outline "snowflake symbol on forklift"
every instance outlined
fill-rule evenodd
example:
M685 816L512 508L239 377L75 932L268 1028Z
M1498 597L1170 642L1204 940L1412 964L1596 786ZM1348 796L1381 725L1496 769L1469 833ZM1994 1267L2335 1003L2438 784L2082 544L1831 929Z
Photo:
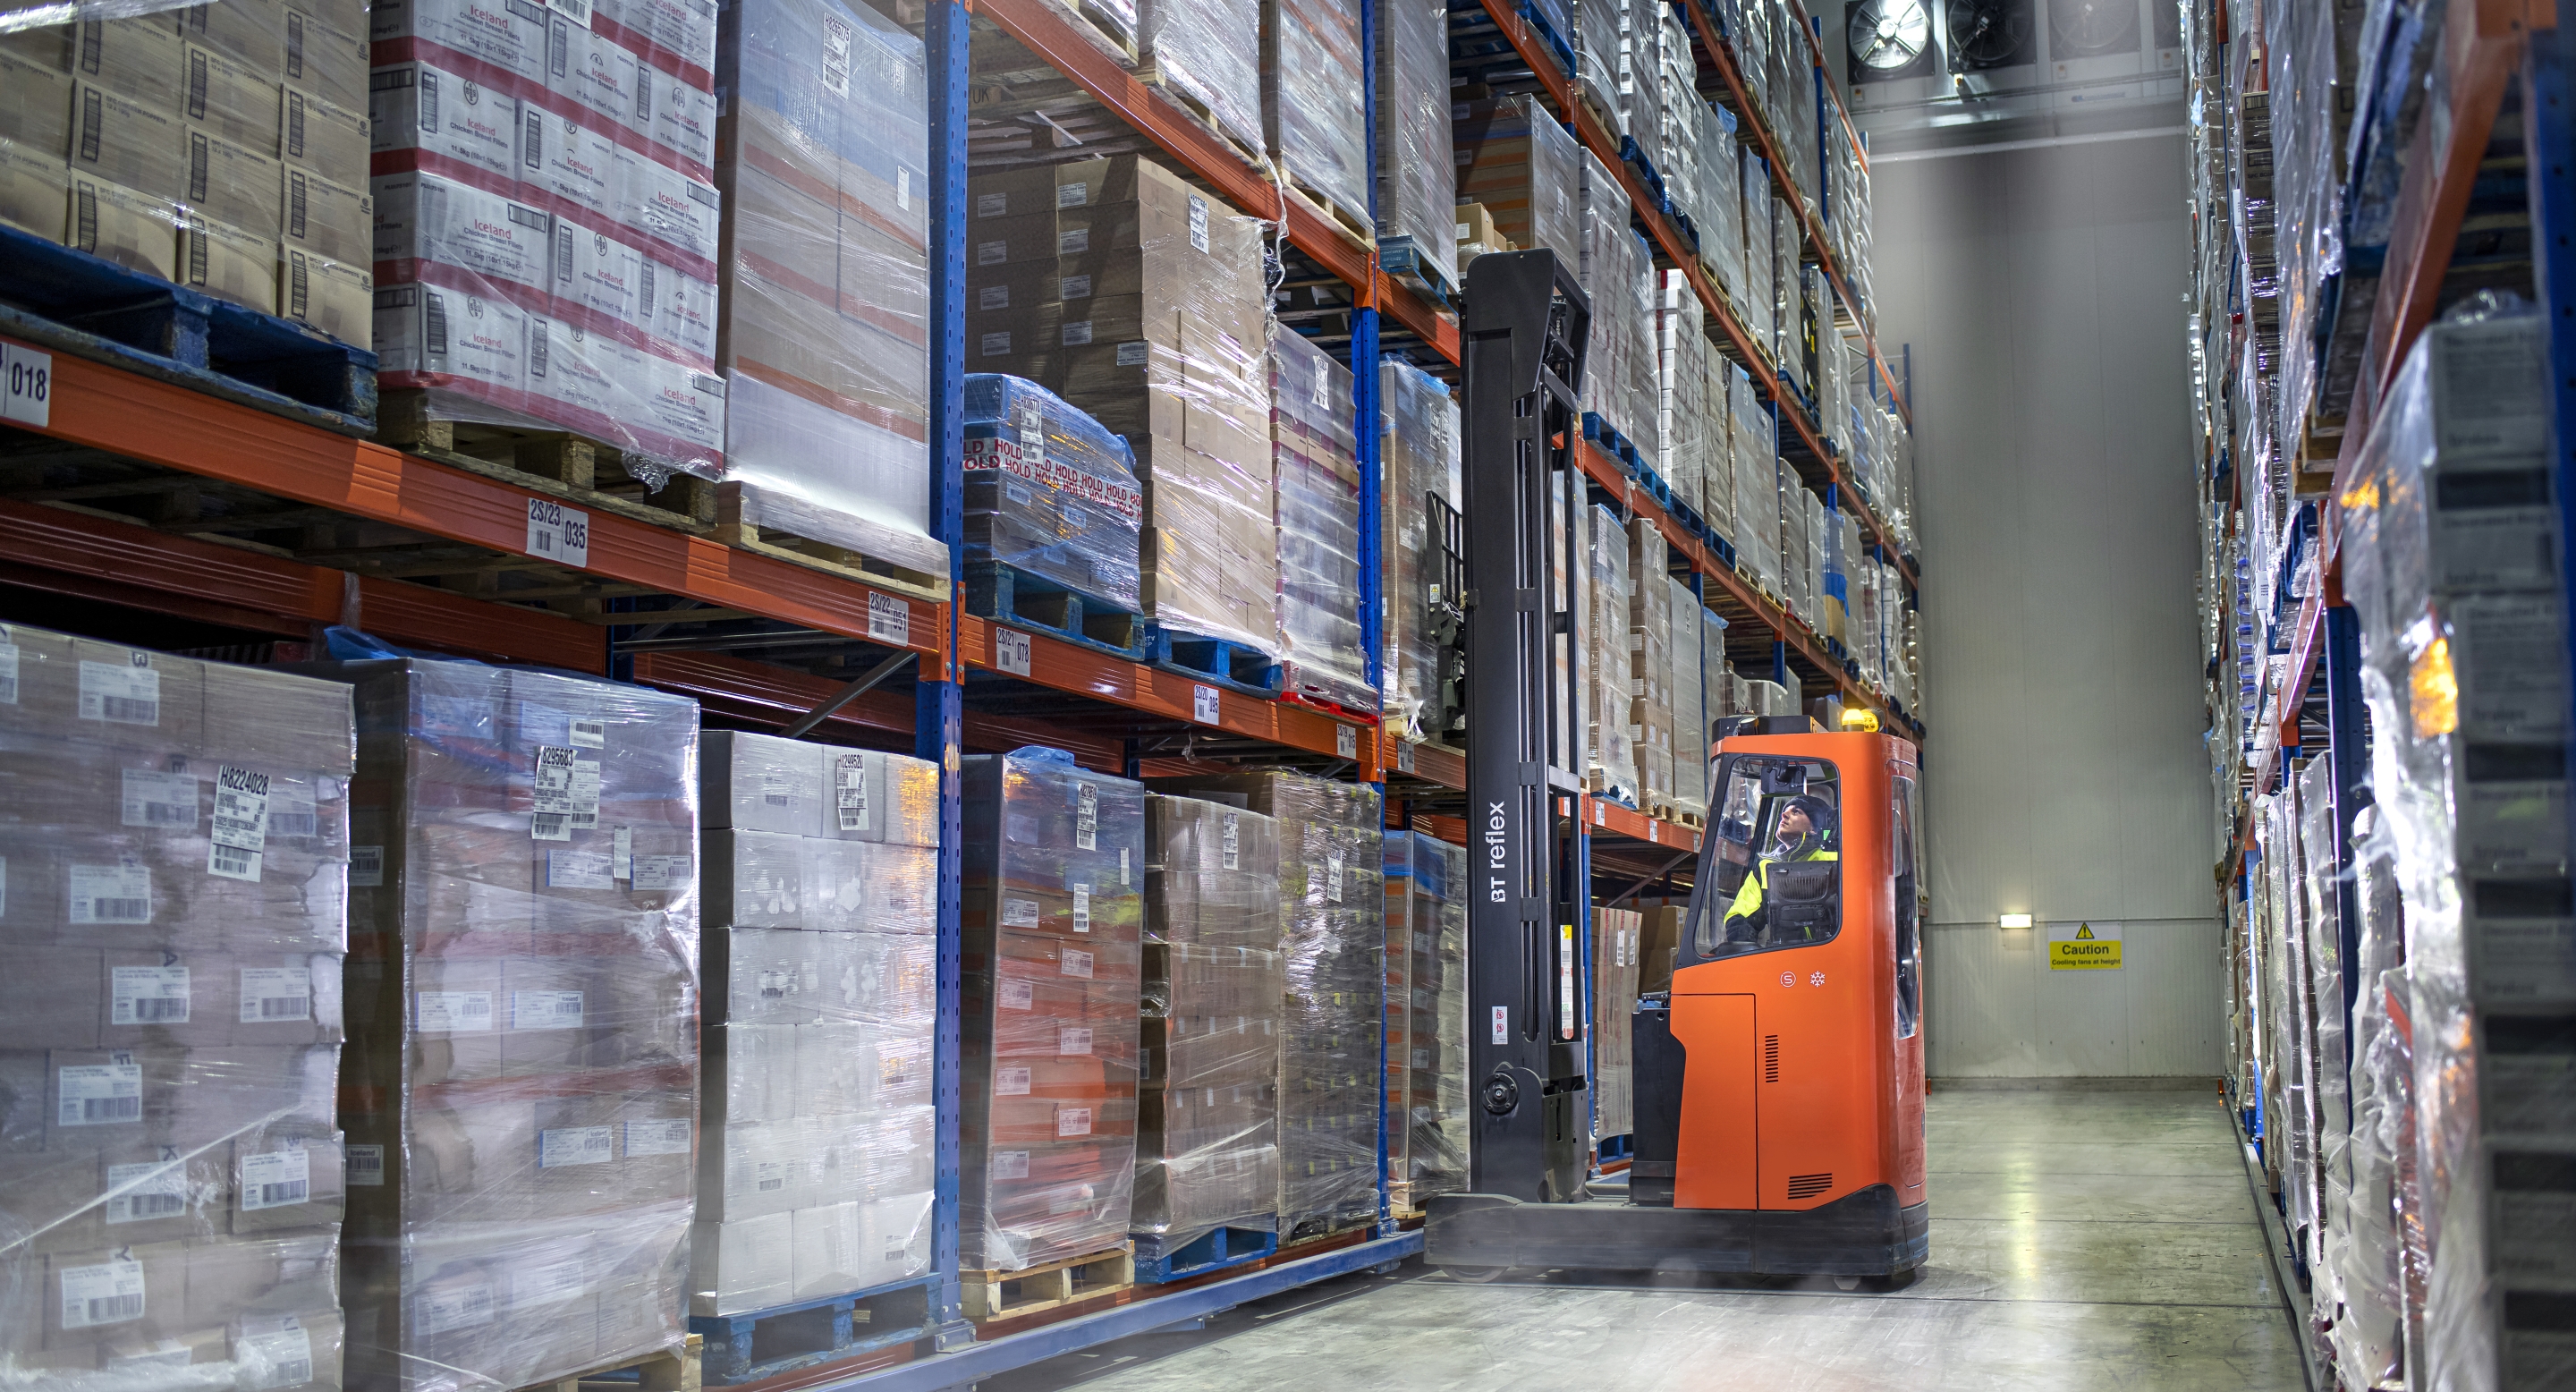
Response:
M1825 983L1825 973L1818 971L1811 974L1809 984L1815 987L1822 987Z
M1782 972L1780 980L1784 988L1795 987L1795 972Z

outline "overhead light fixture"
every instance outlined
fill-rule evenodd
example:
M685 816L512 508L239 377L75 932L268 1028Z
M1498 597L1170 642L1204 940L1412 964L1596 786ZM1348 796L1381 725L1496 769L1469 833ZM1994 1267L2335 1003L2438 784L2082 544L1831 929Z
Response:
M2033 927L2034 919L2032 914L2024 912L2022 913L2005 913L2000 916L2000 927L2006 929L2028 929Z

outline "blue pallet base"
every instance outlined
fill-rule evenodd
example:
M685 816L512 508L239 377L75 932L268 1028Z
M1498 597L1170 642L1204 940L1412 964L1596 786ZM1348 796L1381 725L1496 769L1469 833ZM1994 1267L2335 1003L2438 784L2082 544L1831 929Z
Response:
M1379 244L1379 263L1387 275L1406 284L1441 307L1448 308L1455 304L1456 286L1443 276L1436 266L1422 257L1410 236L1381 237Z
M1708 531L1706 535L1708 543L1717 551L1720 560L1731 568L1736 565L1736 550L1731 541L1712 527Z
M1597 1142L1596 1153L1600 1161L1607 1162L1632 1158L1633 1151L1633 1135L1623 1135L1604 1137Z
M1284 669L1273 657L1251 646L1229 640L1198 635L1149 620L1142 625L1144 654L1142 662L1260 699L1276 700L1284 686Z
M376 356L370 351L337 342L300 323L255 311L0 224L0 334L94 360L346 434L372 434L377 410Z
M993 621L1041 631L1059 640L1130 661L1145 660L1144 620L1128 609L1004 562L985 560L965 563L963 599L966 611Z
M1520 15L1558 61L1564 73L1571 76L1577 69L1577 60L1573 47L1535 7L1524 0L1517 8Z
M787 1304L735 1315L688 1317L688 1330L703 1337L702 1382L709 1387L749 1383L849 1359L928 1337L936 1278L921 1277L842 1295Z
M1274 1222L1274 1230L1243 1227L1220 1227L1164 1252L1161 1236L1141 1233L1131 1235L1135 1243L1135 1282L1140 1285L1163 1284L1255 1261L1275 1253L1279 1244Z

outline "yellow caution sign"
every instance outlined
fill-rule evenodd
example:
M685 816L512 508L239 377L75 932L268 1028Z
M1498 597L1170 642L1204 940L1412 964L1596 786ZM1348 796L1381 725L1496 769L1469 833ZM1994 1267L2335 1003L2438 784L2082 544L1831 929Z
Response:
M2122 968L2122 930L2120 924L2085 921L2072 923L2052 923L2049 927L2049 970L2117 970Z

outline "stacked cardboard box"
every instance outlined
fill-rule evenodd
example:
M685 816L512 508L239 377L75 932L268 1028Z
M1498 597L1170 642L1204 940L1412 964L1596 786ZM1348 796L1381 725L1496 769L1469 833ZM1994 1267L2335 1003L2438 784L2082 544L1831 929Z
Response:
M1704 308L1684 271L1671 269L1659 272L1660 288L1655 318L1660 452L1656 467L1669 486L1676 503L1704 516L1704 481L1708 474L1707 457L1713 447L1723 447L1726 439L1723 413L1713 410L1706 394L1713 377L1708 360L1716 354L1704 331Z
M1144 501L1127 441L1103 429L1096 420L1035 383L1000 374L970 374L965 384L965 523L969 557L1000 562L1063 586L1121 613L1134 613L1139 602L1138 540Z
M1640 771L1628 717L1633 703L1628 646L1632 598L1628 530L1606 506L1596 505L1588 510L1587 628L1579 678L1584 684L1582 711L1589 728L1584 746L1588 754L1587 787L1638 804Z
M1455 738L1448 713L1463 710L1464 692L1456 687L1460 674L1443 666L1443 652L1456 650L1444 638L1462 597L1443 592L1442 555L1464 538L1450 536L1448 520L1461 512L1458 410L1446 384L1409 365L1387 359L1380 367L1381 434L1380 453L1386 481L1382 496L1386 612L1382 669L1384 728L1405 740Z
M1137 783L1087 772L1060 751L1031 747L964 760L963 1038L960 1263L968 1270L1008 1271L1112 1248L1129 1232L1135 1176L1146 795Z
M1134 1229L1160 1238L1166 1253L1219 1226L1268 1229L1274 1225L1279 1191L1278 1096L1282 994L1278 838L1272 818L1231 805L1157 794L1147 797L1142 1039Z
M1706 621L1714 620L1721 635L1724 621L1705 608L1690 581L1668 576L1672 617L1671 682L1673 745L1673 798L1678 811L1706 815L1709 712L1714 703L1706 687L1704 650L1709 631Z
M716 15L711 8L626 1L570 11L484 6L469 0L388 0L372 9L376 295L375 340L384 387L426 389L423 409L434 418L570 431L614 445L640 462L715 477L724 469L726 385L715 369L720 196L714 185Z
M1770 408L1759 404L1748 378L1739 371L1729 382L1735 449L1733 541L1739 564L1751 574L1756 584L1777 596L1781 591L1779 461L1776 452L1776 430Z
M697 707L686 699L564 675L404 658L328 666L356 688L358 744L348 1003L350 1037L340 1113L356 1157L345 1246L352 1384L371 1388L454 1389L539 1383L679 1345L696 1153L698 933Z
M938 768L922 760L736 732L706 734L699 803L706 848L702 1132L690 1277L691 1314L734 1314L885 1285L928 1269L936 1136L930 1084L936 1003Z
M946 552L929 534L929 415L927 93L922 42L865 5L831 0L728 0L719 14L718 85L730 98L715 126L714 182L721 195L716 363L726 377L725 474L772 525L919 569L946 572Z
M0 38L0 222L265 313L291 316L350 343L369 341L371 212L366 181L369 144L366 10L350 0L223 0L219 3L19 30Z
M1632 519L1627 529L1630 600L1627 613L1625 718L1638 771L1640 808L1654 802L1668 803L1673 793L1672 665L1674 616L1666 544L1654 521L1642 515Z
M1382 800L1375 788L1285 772L1156 779L1157 791L1245 805L1277 822L1284 992L1281 1022L1279 1232L1334 1232L1372 1219L1377 1207L1377 1149L1384 962Z
M1625 0L1574 0L1573 34L1567 36L1576 49L1575 79L1580 98L1590 104L1614 137L1628 133L1619 80L1621 27Z
M1446 5L1436 0L1388 0L1376 12L1376 84L1377 231L1383 246L1400 239L1410 243L1424 278L1453 288L1460 285L1452 230L1457 191L1451 127L1450 56ZM1347 89L1338 95L1347 102L1353 94Z
M1591 928L1590 1039L1593 1142L1633 1133L1633 1042L1632 1021L1640 986L1640 942L1644 916L1637 910L1595 908Z
M1668 7L1653 0L1617 0L1617 21L1619 29L1616 75L1624 132L1635 140L1647 159L1660 169L1666 153L1662 140L1666 102L1662 79L1660 19Z
M1460 103L1454 129L1458 199L1483 205L1501 234L1518 249L1550 249L1568 264L1579 266L1583 240L1580 147L1537 97L1526 94Z
M1266 148L1283 176L1339 211L1353 225L1366 226L1370 220L1369 113L1350 98L1360 84L1363 49L1359 7L1355 0L1263 0L1260 84Z
M1739 320L1761 349L1776 359L1776 342L1773 336L1776 313L1771 217L1773 181L1767 162L1748 146L1740 152L1740 229L1743 258L1741 291L1734 301Z
M1689 211L1699 236L1699 260L1731 307L1745 303L1742 183L1742 161L1749 151L1736 142L1736 117L1725 109L1700 98L1692 103L1701 163L1696 206Z
M1267 378L1268 325L1257 222L1228 215L1167 170L1132 155L982 175L970 183L967 337L970 367L1026 378L1050 389L1129 441L1145 491L1141 567L1142 612L1176 629L1272 651L1277 647L1277 573Z
M1629 438L1644 458L1655 458L1659 447L1656 378L1655 314L1659 293L1649 248L1630 227L1631 208L1623 187L1597 156L1586 150L1583 161L1584 249L1580 267L1581 283L1592 303L1593 327L1584 370L1583 408Z
M344 1208L343 1144L334 1112L341 1030L353 721L346 687L254 669L204 663L13 625L0 631L0 850L13 887L0 912L0 1269L10 1294L0 1315L0 1361L41 1387L240 1386L337 1389L343 1382L337 1238Z
M1357 711L1374 712L1379 704L1376 687L1369 680L1358 615L1351 598L1359 591L1360 481L1354 377L1350 370L1288 326L1272 324L1269 363L1277 557L1276 651L1282 660L1284 691Z
M1463 848L1412 830L1384 832L1386 889L1387 1133L1391 1186L1396 1207L1418 1209L1433 1195L1466 1190L1470 1098L1467 1080L1465 925L1466 856Z
M1146 80L1171 89L1212 125L1250 150L1264 149L1261 64L1262 0L1137 0L1137 70Z

